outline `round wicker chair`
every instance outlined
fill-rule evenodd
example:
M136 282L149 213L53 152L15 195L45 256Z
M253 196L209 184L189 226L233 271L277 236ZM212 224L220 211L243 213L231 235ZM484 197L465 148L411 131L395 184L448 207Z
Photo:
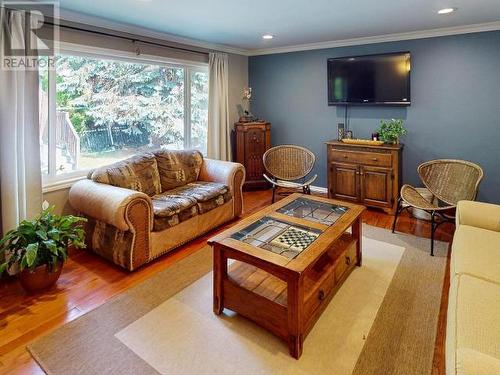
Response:
M310 185L317 179L317 174L306 180L306 176L310 173L314 166L316 160L314 153L304 147L293 145L281 145L272 148L266 151L263 156L263 163L266 170L270 175L263 175L266 180L272 184L273 190L272 202L274 203L276 191L278 187L289 189L301 189L304 194L310 194Z
M417 189L409 185L402 186L392 229L394 234L398 217L402 210L410 208L417 208L427 212L431 218L431 256L434 256L434 235L436 230L439 225L445 222L454 220L453 212L459 200L475 200L479 185L484 175L481 167L471 162L461 160L445 159L441 159L426 162L420 165L417 170L420 178L427 189L433 196L430 200L423 197Z

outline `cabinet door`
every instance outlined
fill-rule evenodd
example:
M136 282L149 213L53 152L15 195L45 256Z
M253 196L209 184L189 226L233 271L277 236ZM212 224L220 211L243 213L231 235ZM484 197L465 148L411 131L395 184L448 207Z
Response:
M337 163L331 163L330 168L330 195L333 198L354 201L359 201L359 169L358 165Z
M386 168L362 166L360 171L361 179L361 200L363 204L382 207L391 207L393 203L392 200L392 168Z
M257 180L262 180L263 178L264 169L262 157L266 150L266 146L265 131L259 128L255 128L253 129L249 129L245 137L245 163L247 179L248 181Z

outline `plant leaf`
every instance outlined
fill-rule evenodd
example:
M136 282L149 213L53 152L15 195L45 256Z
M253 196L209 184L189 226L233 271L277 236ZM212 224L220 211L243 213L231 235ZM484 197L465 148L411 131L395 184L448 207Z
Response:
M57 244L55 241L51 240L48 240L43 242L44 244L47 248L52 254L57 255L58 250L57 249Z
M48 236L48 238L58 241L57 240L61 239L60 238L60 232L57 228L53 228L47 232Z
M59 258L57 256L53 255L51 259L51 266L52 270L50 271L55 272L58 268Z
M41 229L40 229L36 231L36 234L43 240L47 240L48 236L47 238L47 232L45 230Z
M20 270L21 270L25 269L27 266L27 260L26 256L23 256L20 263L19 262Z
M16 234L14 230L10 230L10 231L6 233L4 237L0 240L0 248L3 248L6 244L8 242L12 240L16 235Z
M35 263L36 257L37 257L38 247L39 247L38 243L32 243L27 246L26 249L25 257L23 257L23 260L26 259L26 264L28 267L32 267Z

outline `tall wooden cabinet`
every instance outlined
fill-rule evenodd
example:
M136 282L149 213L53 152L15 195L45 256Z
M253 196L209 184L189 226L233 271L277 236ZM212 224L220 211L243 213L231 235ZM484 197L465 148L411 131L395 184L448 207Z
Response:
M244 165L246 170L246 180L244 185L244 189L255 189L268 187L267 181L262 177L265 172L263 161L263 155L271 146L270 142L271 134L271 124L267 122L262 121L260 122L248 122L244 123L240 122L235 123L234 127L235 135L235 161Z
M332 198L354 202L369 206L382 208L386 212L392 214L396 211L398 194L401 186L402 174L402 144L394 145L371 146L348 144L336 141L328 141L327 146L328 180L328 196Z

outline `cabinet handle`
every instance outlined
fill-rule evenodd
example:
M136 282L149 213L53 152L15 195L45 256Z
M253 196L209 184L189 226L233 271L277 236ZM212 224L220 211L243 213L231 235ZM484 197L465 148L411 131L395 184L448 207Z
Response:
M343 158L346 159L349 157L347 155L343 155Z
M318 294L318 298L321 302L322 301L325 299L325 294L324 290L319 290Z
M350 265L351 264L351 260L350 256L346 256L345 261L346 265Z
M378 158L374 157L373 159L372 157L372 161L378 161Z

